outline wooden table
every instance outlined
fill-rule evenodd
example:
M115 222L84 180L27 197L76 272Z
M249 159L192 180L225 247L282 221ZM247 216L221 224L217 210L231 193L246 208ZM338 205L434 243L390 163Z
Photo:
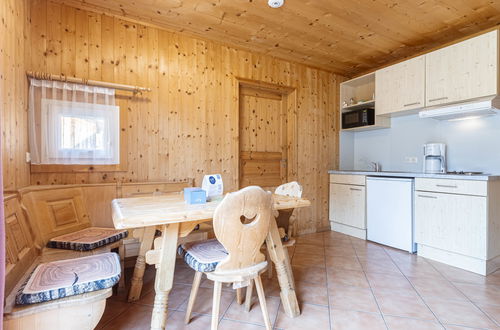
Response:
M139 297L142 286L142 278L144 274L145 263L154 264L157 270L155 281L155 295L154 306L152 314L151 329L165 329L167 316L168 294L172 288L175 266L178 237L185 237L200 223L211 221L215 209L221 201L209 202L205 204L191 205L185 203L181 193L173 193L168 195L115 199L112 203L113 221L116 229L135 229L141 241L140 251L136 263L129 298L135 299ZM292 271L286 264L282 245L277 226L275 221L271 221L270 229L266 242L271 260L275 263L278 279L281 289L281 299L286 314L291 317L297 317L300 313L293 282L292 284L287 273ZM310 206L310 202L306 199L277 195L273 195L275 210L285 210ZM162 231L162 237L154 238L157 227ZM150 250L154 240L154 249Z

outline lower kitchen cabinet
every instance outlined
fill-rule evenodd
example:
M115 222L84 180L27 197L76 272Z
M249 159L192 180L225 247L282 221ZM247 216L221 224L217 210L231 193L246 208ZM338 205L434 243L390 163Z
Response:
M500 250L497 243L499 236L500 213L498 212L499 188L500 182L454 180L432 179L421 179L417 178L415 182L415 240L418 245L418 255L484 275L496 270L500 264Z
M366 210L365 180L365 176L346 176L330 175L330 184L329 217L331 225L331 229L349 235L364 239L366 239L366 221L365 208Z

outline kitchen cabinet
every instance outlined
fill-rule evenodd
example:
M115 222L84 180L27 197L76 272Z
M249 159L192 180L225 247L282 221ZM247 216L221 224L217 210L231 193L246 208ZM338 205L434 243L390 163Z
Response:
M375 82L376 114L389 116L404 114L424 107L425 101L425 56L420 56L376 71Z
M360 238L366 239L366 221L365 210L366 206L365 183L365 176L355 175L330 175L330 192L329 205L330 203L329 216L332 230Z
M425 93L426 97L425 106L430 107L442 104L468 100L497 94L498 90L498 29L432 52L425 55Z
M499 209L497 205L500 191L500 181L480 181L416 178L415 183L415 240L418 245L418 255L484 275L497 269L500 261L500 250L498 244L493 242L498 240L500 218Z

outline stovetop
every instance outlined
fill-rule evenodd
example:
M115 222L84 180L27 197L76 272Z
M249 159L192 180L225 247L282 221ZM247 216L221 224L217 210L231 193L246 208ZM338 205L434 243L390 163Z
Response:
M452 175L465 175L469 176L478 175L485 175L484 172L470 171L450 171L445 173L445 174Z

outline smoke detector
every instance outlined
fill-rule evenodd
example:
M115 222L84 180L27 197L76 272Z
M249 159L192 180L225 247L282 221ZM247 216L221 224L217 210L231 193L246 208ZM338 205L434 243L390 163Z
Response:
M284 0L268 0L268 5L272 8L277 8L281 7L284 3Z

